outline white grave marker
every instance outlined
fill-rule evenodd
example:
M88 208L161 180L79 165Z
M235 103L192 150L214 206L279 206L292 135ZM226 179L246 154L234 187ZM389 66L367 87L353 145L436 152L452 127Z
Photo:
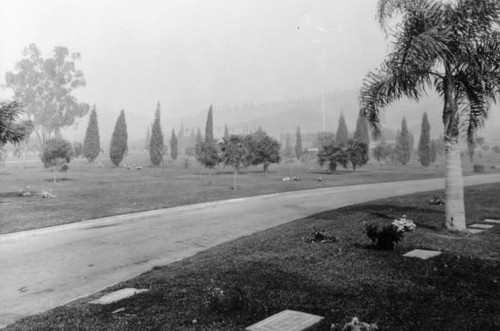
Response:
M500 220L489 219L485 219L484 222L498 224L500 224Z
M146 292L149 290L145 289L125 288L108 294L90 302L92 304L101 304L101 305L113 303L132 296L139 293Z
M470 228L483 229L490 229L494 227L494 225L488 224L474 224L470 225Z
M439 255L442 253L439 251L425 250L415 249L403 255L403 256L408 257L414 257L419 258L425 260Z
M291 310L285 310L251 326L246 329L248 331L302 331L307 329L315 325L321 321L323 317Z
M471 234L478 234L484 232L484 229L467 228L467 232Z

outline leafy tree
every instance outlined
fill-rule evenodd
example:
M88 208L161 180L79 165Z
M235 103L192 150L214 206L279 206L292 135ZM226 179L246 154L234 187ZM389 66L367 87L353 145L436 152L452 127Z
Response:
M395 150L399 163L404 166L408 163L411 157L410 134L408 130L407 123L404 117L402 121L401 131L399 132L398 139L396 142L396 150Z
M431 163L435 163L437 158L437 151L436 142L433 138L433 140L431 140L430 157L430 159Z
M211 170L215 168L221 161L221 156L220 158L219 152L216 147L217 146L212 143L205 142L201 142L195 145L195 157L198 162L206 168L209 169L209 177L211 174Z
M380 163L380 161L385 160L390 156L391 150L390 146L388 146L385 142L381 142L374 148L373 149L373 155L376 160Z
M318 153L318 161L321 166L328 163L331 172L335 172L337 169L337 164L342 165L346 169L350 163L354 172L357 168L366 164L368 160L367 153L367 147L364 143L351 139L350 139L342 145L338 145L332 142L324 145Z
M335 139L336 139L336 143L338 146L342 146L346 144L347 144L349 137L348 130L343 113L342 112L339 118L339 123Z
M281 146L279 142L275 139L271 137L263 130L260 127L255 133L248 135L246 140L249 151L252 159L251 164L256 166L262 164L265 175L267 175L270 164L276 163L280 163L280 154Z
M347 150L349 158L349 162L350 162L354 171L361 166L366 165L369 159L368 156L368 146L363 142L352 139L348 141L348 145Z
M148 124L147 130L145 142L145 146L144 149L149 152L151 140L151 136L150 127Z
M249 151L247 145L243 136L237 135L229 135L231 136L227 139L224 138L220 144L221 154L221 159L224 164L225 165L234 167L234 180L233 184L234 190L237 190L237 176L241 168L248 166L248 159Z
M112 135L109 155L111 160L114 165L118 167L120 163L123 159L128 149L128 136L124 110L121 110L120 114L115 125L114 131Z
M500 32L498 28L500 21L500 2L496 0L462 0L458 1L408 0L378 0L378 17L382 27L392 34L392 49L379 70L368 74L361 89L360 98L362 111L374 127L378 127L382 110L394 101L406 97L418 100L423 96L427 87L433 87L442 98L444 103L442 118L444 125L444 138L446 145L446 169L445 188L447 200L445 207L445 225L447 229L457 231L466 231L464 203L462 169L460 157L459 140L461 128L471 142L478 128L484 124L492 103L497 99L499 93L500 61Z
M227 138L225 139L229 138L229 133L227 125L225 125L224 134L224 138Z
M83 155L83 143L79 142L73 142L73 156L76 158L81 157L79 156Z
M97 117L96 109L95 105L92 109L89 120L84 140L83 147L83 156L87 159L89 163L93 163L99 155L101 149L100 145L100 141L98 124Z
M320 148L323 146L330 144L330 143L335 144L335 136L333 133L329 132L319 132L316 141L314 145L315 147Z
M175 161L177 159L178 153L178 142L177 138L175 134L175 130L173 128L170 142L170 153L171 159Z
M10 143L16 144L21 143L25 138L26 140L27 133L26 129L31 126L31 122L15 122L21 114L22 110L18 102L14 101L10 102L6 102L2 101L0 104L0 146Z
M55 138L46 142L43 147L41 158L45 168L50 168L54 173L53 182L56 183L56 170L60 172L66 172L69 168L68 164L70 163L73 152L72 151L72 146L70 142L62 138Z
M159 166L162 161L165 152L164 143L164 138L161 127L160 120L160 104L161 103L157 102L157 107L155 113L155 119L152 128L150 147L150 159L153 166Z
M421 131L418 147L418 152L419 160L423 167L428 167L430 164L432 159L431 150L430 127L428 120L427 114L425 112L422 118Z
M215 143L213 131L213 112L212 105L210 105L207 117L206 125L205 130L205 142L207 143L211 143L211 144Z
M296 135L295 154L298 160L299 159L300 159L302 155L303 151L302 143L302 139L300 130L300 126L297 128Z
M366 149L366 158L368 161L369 155L369 149L368 149L370 141L369 136L368 123L366 119L360 114L358 117L356 125L356 130L353 137L355 141L357 141L364 144L367 148Z
M16 65L15 72L7 72L5 76L6 86L14 92L14 98L24 105L26 114L34 126L34 130L41 144L45 143L55 135L59 135L61 129L74 123L76 118L82 117L88 113L89 109L88 104L78 102L72 93L75 89L85 86L86 82L82 71L77 69L76 63L81 57L79 53L70 53L66 47L55 47L51 58L43 59L40 51L35 44L31 44L23 50L23 57Z

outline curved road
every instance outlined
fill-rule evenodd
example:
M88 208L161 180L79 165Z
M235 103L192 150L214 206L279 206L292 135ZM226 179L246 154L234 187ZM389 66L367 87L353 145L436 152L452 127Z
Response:
M316 213L370 200L444 188L444 179L424 180L371 184L301 191L214 202L119 216L0 236L0 328L22 317L49 309L95 292L149 270L156 265L164 265L227 241ZM500 174L464 177L464 185L470 185L500 182Z

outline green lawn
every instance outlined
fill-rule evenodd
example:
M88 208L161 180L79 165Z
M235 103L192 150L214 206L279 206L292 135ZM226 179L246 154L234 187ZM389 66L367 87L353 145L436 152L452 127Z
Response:
M156 268L142 275L114 286L102 292L39 315L26 318L7 328L13 330L239 330L285 309L292 309L324 316L324 320L317 330L329 330L333 322L338 330L355 315L366 322L377 322L381 330L500 330L500 225L479 235L453 234L443 230L444 206L429 205L430 198L443 192L429 192L377 201L330 211L305 218L221 245L170 265ZM363 233L366 222L388 223L404 214L416 223L418 229L406 235L395 251L380 251L373 248ZM479 222L486 218L500 219L500 184L466 188L466 206L468 223ZM89 301L107 292L127 287L150 288L149 292L106 306L90 305ZM403 253L416 248L440 250L444 254L425 261L402 257ZM335 243L310 243L306 241L313 227L322 228L338 238Z
M168 162L164 168L149 167L149 156L144 153L131 153L122 163L144 165L143 170L137 170L113 167L108 159L103 159L102 166L90 165L83 159L72 160L71 168L66 175L58 174L60 179L55 185L52 181L52 174L37 160L25 164L25 168L21 171L16 163L8 163L6 172L0 174L0 234L74 222L108 216L196 203L288 191L379 182L429 178L443 176L445 168L441 165L424 168L414 162L410 166L400 167L369 165L354 172L342 169L337 173L332 175L327 173L314 162L291 165L291 176L298 176L302 180L284 182L281 178L290 176L289 166L284 164L271 166L269 175L265 178L261 168L251 167L238 177L238 190L232 190L233 177L231 168L218 167L210 177L207 169L201 169L193 159L188 169L183 168L183 159L172 162ZM19 191L27 187L33 193L49 190L58 197L51 199L43 199L37 194L25 197L19 196ZM500 171L490 166L500 164L500 154L491 153L489 159L484 158L487 172ZM464 165L464 174L471 174L472 165Z

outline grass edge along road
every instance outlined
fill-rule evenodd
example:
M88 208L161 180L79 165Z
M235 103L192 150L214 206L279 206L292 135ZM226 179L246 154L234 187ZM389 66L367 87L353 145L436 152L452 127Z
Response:
M332 322L341 327L354 316L368 322L377 321L382 330L498 330L500 326L500 226L474 236L450 233L443 229L444 206L429 205L429 199L443 191L435 191L385 199L338 209L311 216L223 244L172 264L156 268L144 274L114 286L102 292L41 314L29 317L9 326L7 330L240 330L281 310L292 309L320 315L326 317L317 330L329 330ZM385 224L404 215L416 223L418 229L406 235L395 251L381 251L373 249L364 233L364 224L373 222ZM500 194L500 184L466 187L466 210L469 222L480 222L486 218L500 218L500 209L497 198ZM107 292L127 287L148 288L149 292L106 306L90 305L89 301ZM402 257L403 253L416 248L440 250L444 253L427 261ZM338 239L332 243L310 243L303 239L309 237L313 227L325 230Z

